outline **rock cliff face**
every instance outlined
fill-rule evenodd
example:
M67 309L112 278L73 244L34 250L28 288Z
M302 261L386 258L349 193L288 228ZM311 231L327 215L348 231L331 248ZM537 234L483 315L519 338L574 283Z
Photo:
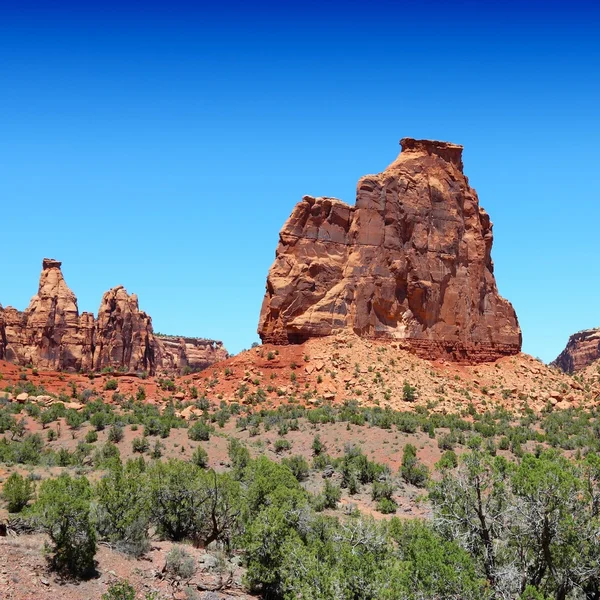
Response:
M551 364L551 366L555 366L567 373L573 373L582 369L600 358L600 329L589 329L571 335L565 348Z
M229 356L222 342L208 339L176 336L156 335L159 345L159 353L158 361L165 370L181 372L188 368L194 371L205 369L217 361L224 360Z
M61 263L51 259L44 259L38 292L31 300L26 310L22 313L13 308L0 309L0 359L23 364L30 363L42 369L85 370L91 368L94 345L94 335L95 327L93 315L86 313L79 314L76 297L66 284L60 268Z
M154 334L150 317L139 309L137 296L129 293L120 285L104 293L97 319L90 313L79 314L76 297L68 287L62 275L60 262L50 259L44 259L38 292L23 313L11 307L0 308L0 359L20 364L30 364L42 369L77 371L99 370L108 367L133 371L146 371L152 374L158 371L172 373L187 366L194 370L199 370L229 356L220 341L190 339L189 344L182 340L174 353L171 338L160 338Z
M282 344L302 342L313 337L330 335L348 328L363 337L394 339L426 358L446 357L469 362L491 360L521 351L521 333L514 309L497 291L491 258L492 224L463 172L462 147L449 143L406 138L401 141L402 153L382 174L364 176L358 182L356 204L351 206L333 198L305 197L295 208L281 231L274 264L269 271L258 331L262 341Z
M104 294L100 306L96 323L96 332L94 360L94 367L97 371L107 367L119 367L133 370L154 372L156 365L156 342L153 332L151 319L146 313L139 310L138 299L135 294L129 295L123 286L117 286Z

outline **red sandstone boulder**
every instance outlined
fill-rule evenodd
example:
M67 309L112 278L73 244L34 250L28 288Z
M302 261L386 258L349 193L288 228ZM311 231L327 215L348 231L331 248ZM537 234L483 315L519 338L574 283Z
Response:
M462 170L462 147L449 143L406 138L401 141L402 153L383 173L362 177L358 183L356 205L351 206L332 198L304 197L283 227L274 263L269 271L258 331L262 341L281 344L300 342L312 337L330 335L348 329L363 337L394 339L428 358L449 355L454 359L472 361L489 360L521 351L521 333L514 309L497 291L491 258L492 224Z
M589 329L571 335L565 348L551 364L551 366L555 366L568 373L573 373L586 367L600 358L600 329Z

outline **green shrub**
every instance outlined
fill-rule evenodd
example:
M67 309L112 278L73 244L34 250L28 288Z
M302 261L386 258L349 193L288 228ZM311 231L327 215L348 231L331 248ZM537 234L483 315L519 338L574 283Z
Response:
M299 455L296 455L289 458L283 459L282 463L286 465L292 472L298 481L303 481L308 477L309 473L309 466L305 458Z
M158 533L168 539L175 541L188 539L203 547L214 541L228 543L237 533L240 520L241 490L239 483L234 481L228 474L218 474L213 471L205 471L190 463L170 459L167 463L155 462L148 471L149 483L149 505L152 522L156 525Z
M81 426L85 419L81 413L73 409L69 409L66 411L65 418L66 424L72 429L77 429Z
M111 420L111 416L107 413L103 411L99 411L94 413L90 418L90 424L95 427L96 431L100 431L104 430L107 425Z
M401 476L406 482L419 487L424 487L428 479L428 468L418 460L415 446L411 444L407 444L404 449L403 454L401 470Z
M197 441L207 441L210 439L211 427L205 422L200 420L195 422L192 426L188 428L188 436L190 440Z
M274 446L274 451L277 453L281 453L285 451L289 451L291 448L291 444L288 440L280 438L275 441Z
M313 437L312 448L314 456L319 456L324 450L324 445L320 438L321 437L317 434Z
M231 438L228 444L228 451L232 472L232 476L236 479L240 480L241 479L246 468L250 461L250 454L248 449L240 442L235 438Z
M118 387L118 383L116 379L108 379L105 384L104 389L104 390L108 391L112 391L117 390Z
M374 481L372 485L372 500L377 501L384 499L392 500L392 494L393 496L394 486L391 480L383 480L381 481Z
M405 433L416 433L418 426L418 417L413 413L408 413L405 412L396 414L396 422L397 428L401 431Z
M456 454L453 450L446 450L442 455L439 461L435 465L438 470L443 471L443 470L456 468L458 465L458 458Z
M416 400L416 388L409 383L408 381L404 381L403 388L403 400L406 402L412 402Z
M7 503L7 508L10 513L18 513L25 507L33 495L33 488L31 480L24 478L19 473L12 473L5 482L2 491L2 497Z
M147 437L141 436L142 437L137 437L132 440L132 450L134 453L138 453L142 454L148 451L149 447L149 443Z
M453 451L457 442L456 437L453 432L445 433L440 436L437 441L438 446L440 450L447 451Z
M164 570L168 578L172 580L177 580L188 581L192 578L196 571L196 563L194 558L183 548L179 546L174 546L167 555Z
M341 490L339 486L331 483L329 480L326 480L324 490L323 489L324 504L325 508L336 509L337 505L341 498Z
M93 458L93 462L97 469L98 468L110 467L116 462L120 462L120 452L117 446L108 440L107 442L95 451Z
M110 442L117 443L123 440L124 434L123 427L115 424L110 429L108 435L108 439Z
M506 436L502 436L504 437L501 437L498 443L498 449L503 450L505 451L509 449L510 445L510 439Z
M377 510L383 514L391 514L395 513L397 509L397 505L395 501L390 498L385 497L378 500L377 505Z
M135 600L136 596L135 588L127 581L121 581L111 585L106 593L102 595L102 600Z
M162 456L163 448L164 450L164 445L157 439L155 442L154 446L151 453L151 457L154 459L158 459Z
M72 478L66 474L62 474L57 478L44 481L40 487L39 497L34 508L52 543L51 567L60 572L65 572L76 577L90 577L95 571L94 558L96 547L95 533L90 518L90 508L91 488L86 478Z
M208 455L206 451L202 446L198 446L193 453L191 458L191 462L197 466L205 469L208 465Z
M89 431L88 431L85 437L85 439L86 443L90 444L95 443L98 439L98 435L96 431L95 430L91 430Z
M146 481L140 462L130 460L124 468L120 461L112 464L108 474L99 481L95 488L96 504L96 527L102 538L114 543L117 549L133 556L142 556L149 548L148 534L149 510L146 489Z

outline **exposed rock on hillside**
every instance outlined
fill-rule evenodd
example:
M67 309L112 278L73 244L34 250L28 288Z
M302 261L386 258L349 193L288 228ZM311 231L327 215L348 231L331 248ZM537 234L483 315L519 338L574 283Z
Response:
M159 343L160 355L157 359L163 369L180 372L188 368L195 371L204 369L218 361L227 359L229 355L222 342L203 338L184 337L178 336L154 335Z
M520 352L521 334L514 308L497 291L491 256L492 224L462 170L462 146L441 142L406 138L401 141L402 153L382 174L364 176L358 181L356 205L350 206L336 199L306 196L295 208L281 231L275 261L269 271L258 331L262 341L281 344L296 343L350 329L362 337L394 339L423 357L449 356L454 359L474 362L490 360Z
M600 329L589 329L571 335L565 348L551 364L551 366L555 366L568 373L572 373L581 370L600 358Z
M94 344L94 317L89 313L79 314L76 297L66 284L60 268L61 263L51 259L44 259L38 292L31 300L26 310L22 313L13 308L0 309L0 358L22 364L31 363L37 367L46 369L85 370L91 368Z
M104 294L101 303L96 324L96 348L94 366L97 370L112 366L125 367L132 370L143 370L154 371L156 342L153 333L151 318L144 312L139 310L138 299L135 294L129 295L123 286L117 286Z
M25 311L21 312L11 307L0 308L0 359L20 364L30 364L43 369L77 371L100 370L107 367L126 370L155 372L159 371L174 372L187 366L194 370L200 370L228 356L221 342L190 338L164 338L154 335L151 318L139 309L137 296L128 294L123 286L117 286L104 294L97 319L90 312L79 313L76 297L66 284L61 271L61 262L44 258L38 293L33 298Z

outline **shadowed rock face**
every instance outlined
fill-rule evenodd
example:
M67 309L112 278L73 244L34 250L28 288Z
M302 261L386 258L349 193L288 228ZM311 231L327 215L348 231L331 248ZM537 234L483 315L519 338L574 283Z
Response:
M551 364L551 366L555 366L567 373L573 373L586 367L600 358L600 329L589 329L571 335L565 348Z
M104 294L96 320L90 312L79 314L76 297L66 284L61 271L61 263L51 259L44 259L38 292L23 313L9 307L0 309L0 359L20 364L29 364L42 369L77 371L101 370L106 367L135 371L147 371L152 374L157 371L174 372L186 366L194 370L199 370L229 356L219 341L188 338L188 343L178 343L183 338L165 338L165 342L153 333L151 317L139 309L137 295L129 295L123 286L117 286ZM172 349L173 340L178 340L176 357Z
M330 335L348 328L363 337L393 339L427 358L445 357L472 362L491 360L521 351L521 333L514 309L497 291L491 258L492 224L488 215L479 205L477 196L462 171L462 147L448 143L406 138L401 141L402 153L382 174L364 176L358 182L356 204L351 206L333 198L315 198L307 196L297 205L281 231L274 264L269 271L258 331L262 341L283 344L301 342L312 337Z

